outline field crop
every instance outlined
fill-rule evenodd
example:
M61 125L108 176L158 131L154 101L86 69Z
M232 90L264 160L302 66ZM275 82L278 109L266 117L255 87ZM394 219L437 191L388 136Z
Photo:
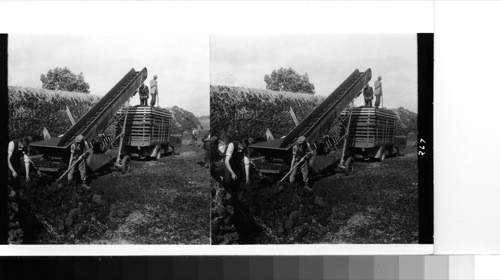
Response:
M266 128L269 128L275 137L280 137L285 135L295 126L290 114L290 107L293 109L299 121L304 118L317 106L324 100L324 97L307 94L283 92L224 86L210 86L210 102L211 110L210 121L212 133L219 133L223 129L230 140L261 136L264 137Z

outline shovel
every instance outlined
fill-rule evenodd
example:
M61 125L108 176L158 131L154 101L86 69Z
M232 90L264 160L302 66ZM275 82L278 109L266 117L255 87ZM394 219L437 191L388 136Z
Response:
M279 181L280 183L288 177L293 171L294 170L311 154L309 153L305 156L296 164L295 165L291 170L290 168L290 171Z
M57 182L61 180L65 177L70 170L83 159L86 154L85 152L84 154L83 154L74 162L72 164L68 169L69 170L67 170L55 181Z
M35 164L27 154L23 151L23 153L28 159L32 165L37 171L38 176L41 177L42 175L41 171L35 168L36 165Z

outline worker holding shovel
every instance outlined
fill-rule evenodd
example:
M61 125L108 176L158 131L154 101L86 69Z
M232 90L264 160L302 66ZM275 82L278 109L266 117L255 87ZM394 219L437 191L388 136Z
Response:
M92 154L92 150L91 147L87 141L85 141L83 135L78 135L75 139L74 143L71 146L71 153L68 172L68 182L72 182L75 167L77 164L79 170L82 182L82 187L88 190L91 188L86 185L86 159L89 154Z
M304 183L305 184L304 189L309 192L312 192L312 188L310 188L308 184L309 180L308 174L309 162L309 158L316 153L311 147L311 146L306 140L305 136L300 136L297 141L293 148L293 155L291 163L290 178L290 183L294 183L298 168L301 171Z

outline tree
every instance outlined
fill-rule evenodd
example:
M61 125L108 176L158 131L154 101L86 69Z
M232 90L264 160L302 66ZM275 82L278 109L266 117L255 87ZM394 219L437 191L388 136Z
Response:
M47 75L41 74L40 79L42 82L42 88L52 90L60 90L74 92L78 92L89 93L89 85L84 79L83 73L76 75L70 71L67 67L63 68L56 67L56 68L48 70Z
M306 73L303 75L298 74L294 69L290 68L286 69L281 67L280 69L272 71L271 75L265 75L264 80L266 83L266 89L270 90L279 91L284 91L297 92L311 94L315 93L314 89L315 89L314 85L309 80L308 74Z

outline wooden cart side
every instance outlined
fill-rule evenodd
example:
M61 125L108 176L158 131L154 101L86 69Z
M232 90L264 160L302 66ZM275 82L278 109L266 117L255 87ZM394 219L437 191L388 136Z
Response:
M353 110L352 121L349 132L348 146L356 148L371 148L383 145L394 144L395 124L396 118L395 114L390 111L372 108L368 108L358 107ZM341 134L345 132L345 123L341 130Z
M170 126L172 115L168 110L158 108L144 107L131 107L129 110L129 118L126 125L125 142L126 146L145 147L157 145L167 144L169 140Z

